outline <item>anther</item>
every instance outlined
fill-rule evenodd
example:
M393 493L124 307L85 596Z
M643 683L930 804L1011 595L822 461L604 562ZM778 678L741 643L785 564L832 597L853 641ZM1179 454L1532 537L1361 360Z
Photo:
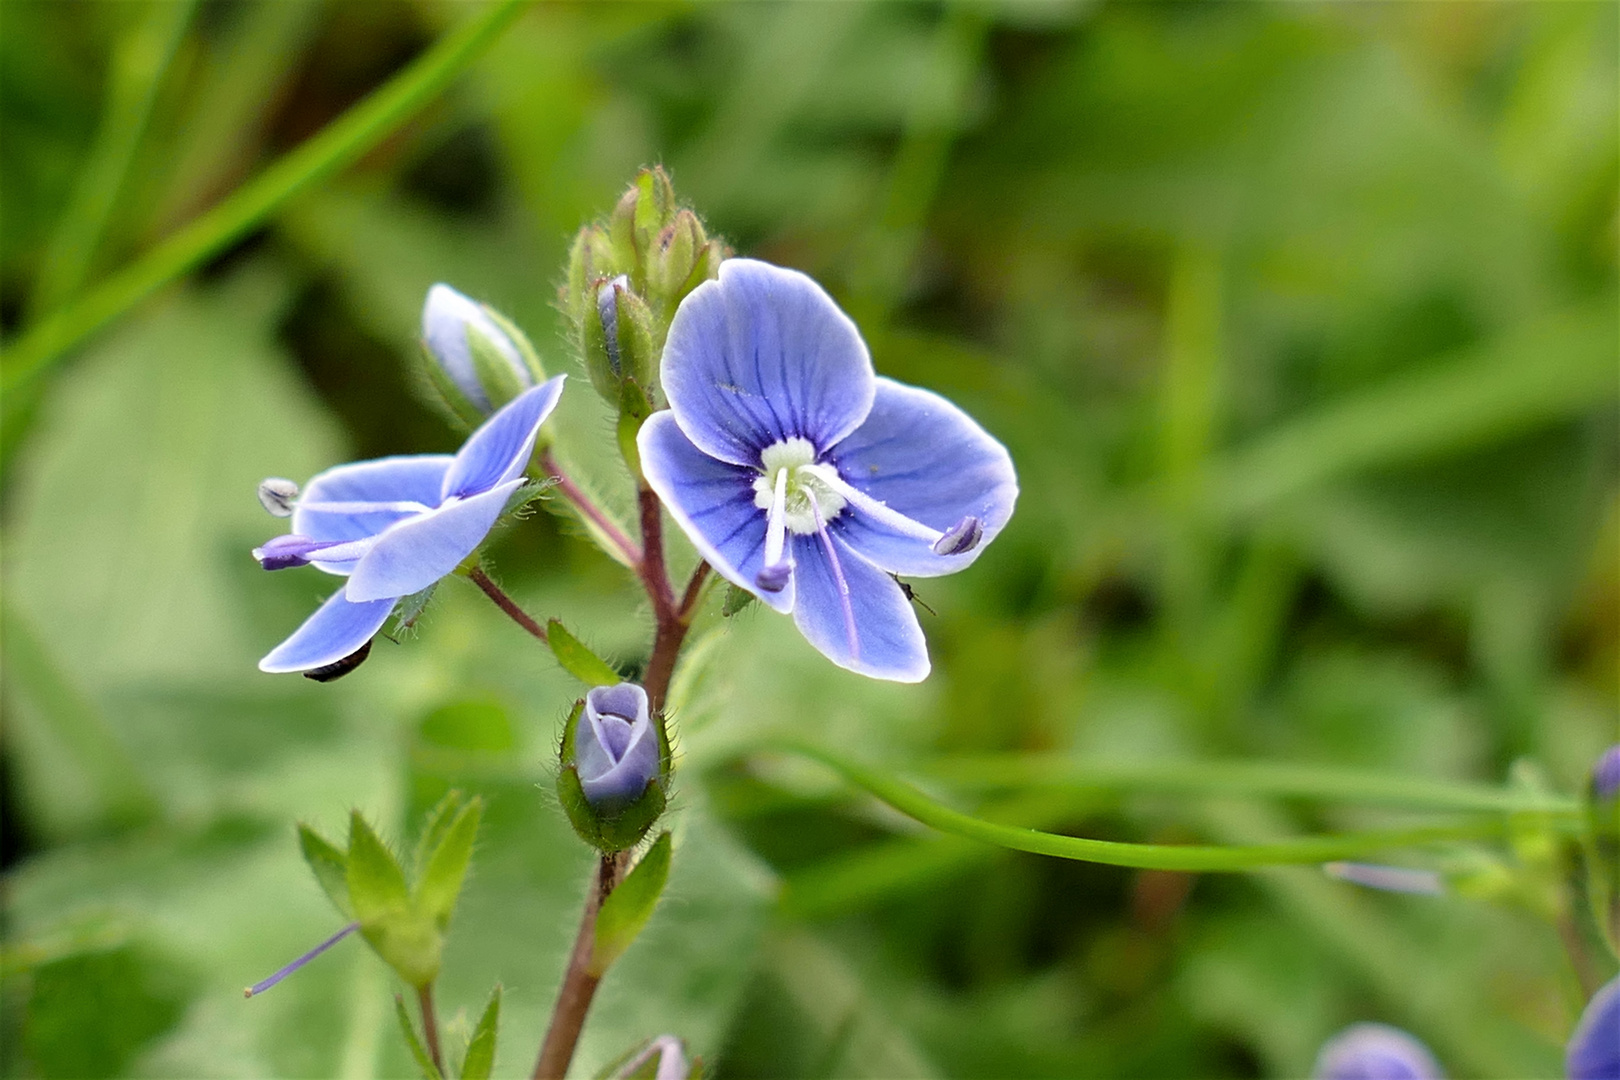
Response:
M299 494L299 486L288 478L272 477L260 482L257 491L258 498L265 510L273 516L283 518L291 516L293 512L293 505Z
M932 548L935 554L943 556L953 556L967 553L978 546L983 536L983 528L979 517L969 515L946 531L933 543Z
M784 560L776 563L764 566L755 576L755 584L759 589L772 593L777 593L783 590L790 579L792 571L792 565Z

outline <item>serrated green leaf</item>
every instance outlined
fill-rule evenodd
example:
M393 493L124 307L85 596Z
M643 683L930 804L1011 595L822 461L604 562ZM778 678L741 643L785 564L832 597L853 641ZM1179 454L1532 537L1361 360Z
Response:
M604 901L598 914L594 945L589 970L599 978L619 958L641 932L654 910L668 879L671 853L671 834L666 831L658 837L634 869Z
M502 989L498 983L492 991L490 998L468 1044L461 1071L461 1080L487 1080L492 1071L497 1044L498 1026Z
M482 799L474 798L463 807L448 826L428 857L417 885L414 906L420 912L431 917L441 930L447 927L468 869L482 811Z
M354 914L349 895L347 879L347 855L301 822L298 826L300 846L304 858L323 890L342 915L352 919Z
M351 830L345 877L349 898L357 918L368 928L382 919L405 911L409 905L409 892L403 872L394 856L379 839L358 810L351 813Z
M414 1023L410 1017L402 996L395 994L396 1014L401 1030L415 1060L426 1080L443 1080L443 1076L427 1052L416 1032Z
M433 853L438 847L462 806L464 797L460 790L451 788L425 816L423 826L413 853L412 867L415 879L419 881Z
M623 681L619 673L584 645L556 619L551 619L547 626L547 641L560 666L581 681L591 686L611 686Z

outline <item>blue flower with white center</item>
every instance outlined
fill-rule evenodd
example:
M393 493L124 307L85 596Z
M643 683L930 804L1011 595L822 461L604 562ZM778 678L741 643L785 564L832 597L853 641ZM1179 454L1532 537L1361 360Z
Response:
M1566 1069L1569 1080L1612 1080L1620 1076L1620 979L1614 979L1598 990L1584 1010L1566 1051Z
M474 432L455 455L398 456L338 466L314 477L292 505L291 533L274 539L252 552L266 570L308 565L348 579L303 625L259 662L260 670L273 673L307 671L333 665L368 645L401 598L419 593L455 570L485 539L523 479L539 430L560 397L565 376L558 376L516 397Z
M1313 1080L1442 1080L1444 1075L1437 1061L1421 1041L1399 1028L1379 1023L1358 1023L1347 1028L1326 1042L1321 1048L1311 1075Z
M671 408L647 419L637 437L644 475L673 517L717 573L793 618L811 644L841 667L878 678L915 683L930 672L925 641L910 602L893 575L930 578L964 569L1009 520L1019 490L1008 451L957 407L933 393L875 376L865 344L853 323L815 282L803 274L753 260L731 259L683 300L669 328L660 379Z

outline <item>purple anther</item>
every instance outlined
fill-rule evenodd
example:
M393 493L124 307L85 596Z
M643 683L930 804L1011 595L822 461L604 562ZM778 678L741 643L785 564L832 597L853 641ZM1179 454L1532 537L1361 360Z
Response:
M936 555L949 556L964 554L976 548L982 540L984 531L982 523L978 517L970 515L964 518L941 535L932 548Z
M792 565L784 561L762 567L755 577L755 584L762 590L772 593L779 593L785 588L791 577Z

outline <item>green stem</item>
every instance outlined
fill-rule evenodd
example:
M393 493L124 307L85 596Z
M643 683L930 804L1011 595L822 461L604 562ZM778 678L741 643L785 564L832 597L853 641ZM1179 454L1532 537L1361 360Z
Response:
M1243 796L1292 797L1419 809L1485 813L1541 812L1557 815L1577 815L1580 807L1575 799L1510 789L1370 772L1281 763L1225 761L1090 763L1043 756L1006 755L935 760L921 768L929 774L951 784L979 790L1009 788L1085 788Z
M1467 824L1310 837L1250 845L1222 846L1140 844L1065 836L984 821L939 804L909 784L814 745L790 741L771 744L773 748L816 760L893 808L936 830L1018 851L1082 861L1135 868L1203 872L1237 871L1272 865L1305 864L1364 857L1395 848L1493 837L1502 833L1505 824L1498 820L1478 820Z
M32 298L34 310L49 311L79 292L90 272L113 210L122 193L161 86L188 27L198 0L152 3L144 20L115 48L109 74L107 102L94 143L80 173L73 195L59 222L43 261Z
M72 304L37 321L9 350L0 371L0 394L9 394L60 359L69 349L167 283L194 269L254 228L295 195L354 161L408 121L490 46L530 0L500 0L484 12L449 33L397 76L237 191Z

